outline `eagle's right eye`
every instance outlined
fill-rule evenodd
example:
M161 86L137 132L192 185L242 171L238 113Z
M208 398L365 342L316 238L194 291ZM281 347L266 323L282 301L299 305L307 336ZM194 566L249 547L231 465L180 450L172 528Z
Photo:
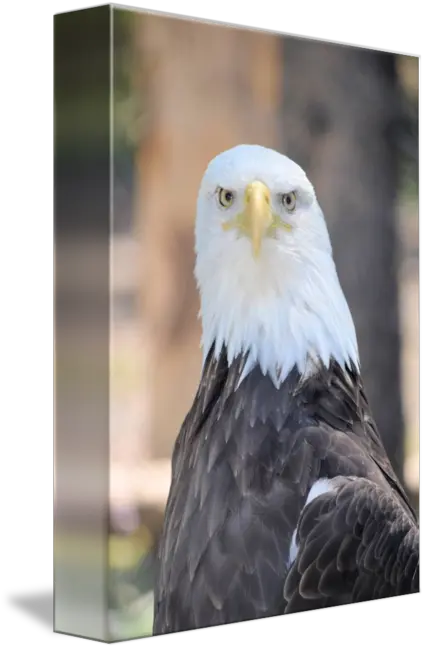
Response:
M232 204L234 199L234 195L232 191L228 190L229 189L220 188L218 191L218 200L220 205L224 208L228 208Z

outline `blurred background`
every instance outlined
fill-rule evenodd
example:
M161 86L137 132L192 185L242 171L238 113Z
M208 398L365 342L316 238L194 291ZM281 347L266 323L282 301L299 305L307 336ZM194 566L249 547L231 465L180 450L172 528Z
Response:
M193 275L195 206L199 182L209 161L220 152L239 143L257 143L280 150L304 167L314 185L330 229L339 276L356 324L364 379L375 417L392 462L418 506L419 475L418 130L418 58L414 58L124 10L114 9L114 204L112 268L111 447L110 623L115 639L151 634L155 555L170 479L170 459L175 438L196 392L201 366L199 306Z

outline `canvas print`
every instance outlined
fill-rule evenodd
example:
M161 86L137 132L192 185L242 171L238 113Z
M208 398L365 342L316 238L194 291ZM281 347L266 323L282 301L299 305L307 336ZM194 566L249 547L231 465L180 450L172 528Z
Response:
M165 634L319 609L419 592L419 509L418 57L403 55L113 6L60 15L55 23L56 177L56 263L63 281L56 281L56 342L64 359L56 370L55 630L112 641ZM79 299L73 308L64 287L67 266ZM68 356L82 359L71 391ZM98 314L75 326L87 307ZM74 351L66 333L72 326Z

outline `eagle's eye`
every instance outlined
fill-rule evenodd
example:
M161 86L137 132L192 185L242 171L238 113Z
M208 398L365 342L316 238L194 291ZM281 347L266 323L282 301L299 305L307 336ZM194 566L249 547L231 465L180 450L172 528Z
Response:
M291 193L285 194L282 197L282 203L285 208L290 212L293 212L295 208L296 204L296 196L294 192L289 192Z
M218 191L218 199L219 203L223 208L227 208L232 204L234 199L234 195L232 191L228 190L229 189L220 188Z

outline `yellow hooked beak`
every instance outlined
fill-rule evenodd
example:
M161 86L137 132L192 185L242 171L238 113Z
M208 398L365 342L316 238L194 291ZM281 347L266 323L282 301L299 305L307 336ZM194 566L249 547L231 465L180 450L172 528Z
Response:
M274 237L276 229L283 227L291 231L291 226L283 222L280 217L272 212L270 195L270 191L266 185L260 181L253 181L246 187L244 195L244 210L231 221L226 222L222 225L224 230L237 229L244 235L251 239L252 247L252 252L255 259L259 258L262 246L262 241L264 237Z

